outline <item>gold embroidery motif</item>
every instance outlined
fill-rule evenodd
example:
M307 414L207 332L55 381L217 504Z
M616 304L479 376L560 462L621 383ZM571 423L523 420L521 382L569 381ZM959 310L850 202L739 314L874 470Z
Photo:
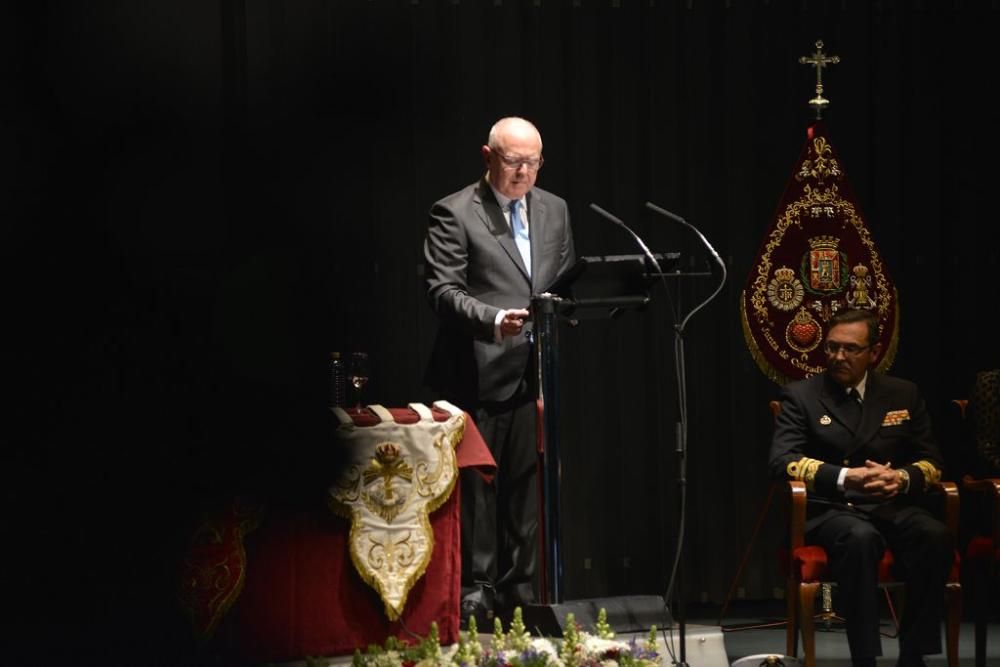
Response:
M182 564L179 598L190 618L195 633L200 639L207 640L243 590L246 568L245 536L258 527L261 510L258 505L249 505L241 499L235 499L227 507L207 510L202 522L194 533Z
M803 480L806 486L807 490L812 491L814 490L815 478L819 468L822 463L821 461L814 460L810 460L806 466L803 475Z
M767 291L768 299L772 306L781 311L791 311L798 307L803 301L805 292L803 285L795 276L794 270L788 267L780 267L774 271L774 277L768 286Z
M393 485L393 478L398 477L405 482L411 482L413 478L413 468L400 457L401 448L399 444L392 442L384 442L375 447L375 456L362 474L363 488L361 498L367 508L390 523L403 511L408 500L405 494L398 494ZM381 485L371 489L367 488L380 479Z
M834 236L822 235L807 239L811 249L807 255L803 257L803 275L808 268L808 281L807 286L811 292L818 293L839 291L846 280L846 267L841 264L843 257L839 247L840 239Z
M921 470L925 481L925 489L927 485L939 482L941 476L941 472L932 462L925 460L921 460L914 463L913 465Z
M793 349L801 354L803 360L808 359L808 353L817 347L822 341L822 334L820 324L802 307L786 328L786 343Z
M804 482L808 491L814 490L814 482L819 468L823 463L821 460L804 457L796 461L789 462L786 467L787 474L792 478Z
M827 178L840 176L842 172L837 160L832 157L832 151L826 138L821 136L813 139L813 150L814 160L807 159L803 161L800 171L796 175L797 181L811 178L816 179L821 183Z
M850 289L847 294L846 299L849 306L855 308L874 309L876 305L875 299L870 296L872 289L872 279L868 267L859 263L851 269L853 274L850 278Z
M426 570L434 547L434 536L428 515L443 505L454 489L458 472L455 449L464 436L465 414L455 414L444 422L424 421L409 425L385 422L369 427L342 428L338 430L339 445L349 452L350 464L329 489L331 510L351 521L349 548L352 561L361 578L380 594L388 620L395 621L402 615L409 591Z

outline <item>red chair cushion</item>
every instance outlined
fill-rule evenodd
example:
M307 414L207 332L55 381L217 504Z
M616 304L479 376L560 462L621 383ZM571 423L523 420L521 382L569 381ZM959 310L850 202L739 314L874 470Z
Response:
M804 546L794 550L792 554L792 573L802 582L814 582L822 580L826 576L828 569L828 557L824 548L817 546Z
M813 583L822 581L826 578L828 570L828 559L826 551L821 547L813 545L808 545L795 549L792 553L792 572L797 574L800 581L806 583ZM879 581L884 583L894 581L892 570L894 563L894 558L890 550L886 549L880 561L878 576ZM948 581L955 582L959 581L960 557L957 550L954 555L952 566Z
M985 536L977 536L970 540L966 550L966 556L967 560L975 562L994 560L1000 560L1000 549L995 549L992 538Z
M807 583L823 581L827 576L829 564L826 551L821 547L813 545L807 545L794 550L792 554L794 572L798 573L800 580ZM890 551L886 549L879 564L879 582L892 581L891 570L894 563L893 557Z

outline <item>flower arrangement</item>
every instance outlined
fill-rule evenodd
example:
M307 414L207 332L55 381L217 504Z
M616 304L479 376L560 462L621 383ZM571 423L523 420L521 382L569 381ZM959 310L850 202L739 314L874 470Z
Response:
M352 667L646 667L660 667L661 659L656 647L656 626L651 627L646 642L616 640L607 620L606 610L601 609L592 632L586 632L576 623L573 613L567 614L562 640L532 637L524 626L521 608L516 608L508 631L504 632L500 618L494 619L494 631L488 647L481 645L474 617L469 619L467 632L461 633L458 644L445 648L440 647L437 625L432 623L430 633L416 644L408 644L394 637L387 639L384 646L372 645L363 653L359 650L354 653Z

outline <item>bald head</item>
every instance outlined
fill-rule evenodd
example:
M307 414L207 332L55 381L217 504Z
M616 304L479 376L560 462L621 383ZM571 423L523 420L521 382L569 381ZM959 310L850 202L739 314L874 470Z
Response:
M497 121L490 130L488 138L488 147L493 148L502 148L507 138L519 138L525 140L533 139L537 141L539 153L541 151L542 145L541 135L535 126L528 120L514 116L503 118Z
M487 144L481 148L487 170L486 178L495 189L503 195L512 199L520 199L533 187L542 161L542 140L539 132L533 124L523 118L515 117L507 117L496 122L490 130Z

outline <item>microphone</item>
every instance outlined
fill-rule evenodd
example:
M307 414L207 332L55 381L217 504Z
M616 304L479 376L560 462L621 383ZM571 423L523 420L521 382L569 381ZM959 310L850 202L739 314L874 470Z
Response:
M648 247L639 236L620 219L610 213L594 203L590 203L590 208L606 219L619 226L625 230L636 242L655 268L658 274L662 275L662 270L658 262L653 254Z
M628 230L628 228L623 221L599 206L595 203L591 203L589 207L596 212L610 221Z
M698 229L680 216L679 216L648 201L644 203L647 208L663 216L673 220L691 229L698 237L714 258L720 268L721 274L721 280L715 290L706 300L690 311L680 325L680 330L682 331L692 316L716 297L721 290L727 279L727 272L725 264L715 249Z
M652 203L648 201L644 204L647 208L663 216L671 219L689 228L697 234L703 243L721 266L725 275L725 266L717 252L696 227L689 223L682 217Z

